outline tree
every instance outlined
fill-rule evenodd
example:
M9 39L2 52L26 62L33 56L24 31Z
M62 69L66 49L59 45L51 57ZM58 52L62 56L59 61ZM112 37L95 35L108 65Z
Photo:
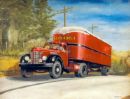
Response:
M15 33L15 40L17 37L16 43L18 40L18 45L20 45L20 47L23 42L26 42L32 39L42 38L47 39L49 38L50 32L56 25L56 21L52 19L53 15L53 10L48 6L47 1L48 0L1 0L0 3L0 7L8 9L9 15L9 29L8 29L11 35L14 33Z

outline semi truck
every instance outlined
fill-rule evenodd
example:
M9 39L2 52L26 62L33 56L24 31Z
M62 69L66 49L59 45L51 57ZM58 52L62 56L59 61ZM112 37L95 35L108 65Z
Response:
M32 48L32 49L29 53L25 54L20 58L20 62L19 64L21 71L21 75L24 77L31 77L33 72L38 72L40 71L49 72L50 77L55 79L58 78L65 72L69 73L70 72L74 72L74 75L77 77L85 77L87 76L89 72L93 72L94 71L99 72L103 75L107 75L109 70L111 66L111 52L112 46L107 43L101 39L97 37L92 34L87 30L83 28L75 27L62 27L64 28L59 28L53 31L52 36L53 39L45 46L47 47L38 47Z

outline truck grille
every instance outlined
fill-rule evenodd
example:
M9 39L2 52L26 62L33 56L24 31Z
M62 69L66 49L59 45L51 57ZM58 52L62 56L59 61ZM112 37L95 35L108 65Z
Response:
M31 59L33 64L38 64L39 62L40 57L41 59L41 53L36 51L35 52L31 52Z

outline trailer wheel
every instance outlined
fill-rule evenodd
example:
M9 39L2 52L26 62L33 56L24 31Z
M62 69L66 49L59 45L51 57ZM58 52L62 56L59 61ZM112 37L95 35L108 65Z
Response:
M88 73L87 66L85 63L81 63L80 65L80 69L76 72L75 71L75 76L78 77L86 77Z
M104 65L101 69L101 75L103 76L107 76L108 74L107 75L108 71L108 68L105 66Z
M34 72L30 72L24 69L21 69L21 73L22 77L27 78L28 78L32 77L33 73Z
M60 62L58 61L56 61L53 66L50 70L49 73L50 73L50 77L55 79L60 77L61 76L63 72L62 71L62 67Z

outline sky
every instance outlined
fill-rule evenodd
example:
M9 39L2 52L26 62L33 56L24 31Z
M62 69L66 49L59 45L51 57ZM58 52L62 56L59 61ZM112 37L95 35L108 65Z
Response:
M94 27L93 34L99 37L111 45L113 45L112 46L114 50L123 51L130 50L130 0L49 0L48 3L54 10L55 11L59 11L63 9L64 7L65 6L71 9L67 12L67 26L79 26L89 30L91 33L92 31L92 23ZM57 14L54 18L58 23L57 27L63 27L63 20L64 18L62 12L61 14Z

